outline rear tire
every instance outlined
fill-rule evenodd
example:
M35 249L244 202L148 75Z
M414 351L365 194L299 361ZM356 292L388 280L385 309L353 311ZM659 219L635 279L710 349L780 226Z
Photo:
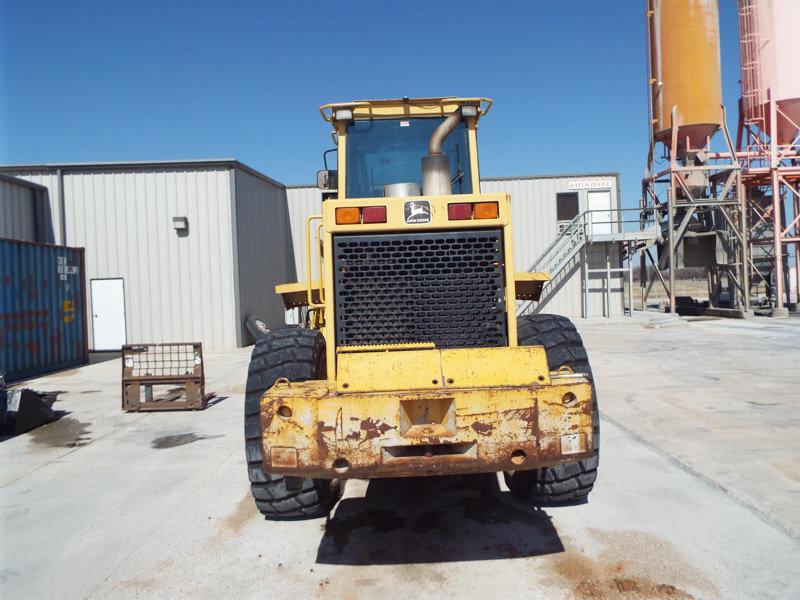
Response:
M326 514L335 495L331 480L272 475L263 471L262 432L260 416L260 401L265 391L272 387L278 378L285 378L292 382L325 378L325 345L323 336L317 331L293 327L266 333L256 341L252 354L248 372L245 400L245 442L248 473L255 504L263 515L270 519L285 519L322 516Z
M540 506L574 503L585 501L594 486L598 471L600 434L599 429L599 417L596 390L592 380L593 407L592 420L593 427L594 455L584 460L545 468L505 473L506 482L512 492ZM567 366L577 373L585 373L592 379L592 373L587 354L581 338L574 325L568 318L558 315L526 315L518 318L518 342L520 346L539 345L544 347L549 368L555 370L562 366Z

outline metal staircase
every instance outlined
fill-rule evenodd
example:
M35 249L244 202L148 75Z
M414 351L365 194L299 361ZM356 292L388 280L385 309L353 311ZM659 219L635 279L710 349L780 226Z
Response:
M545 272L550 274L551 280L545 283L543 293L546 292L548 284L555 280L566 267L571 264L575 256L588 245L594 243L619 244L621 258L628 261L628 266L624 268L608 268L601 271L610 272L626 271L631 274L631 265L630 258L637 252L652 245L661 239L661 233L655 223L642 221L639 209L620 209L615 212L617 216L608 220L608 211L585 211L580 213L570 222L561 226L559 234L534 262L529 268L529 272ZM520 305L516 314L522 314L529 311L533 304L531 300ZM624 231L625 223L637 223L638 231ZM625 219L625 213L636 211L636 219ZM584 265L585 277L589 273L602 270L589 270L588 265Z

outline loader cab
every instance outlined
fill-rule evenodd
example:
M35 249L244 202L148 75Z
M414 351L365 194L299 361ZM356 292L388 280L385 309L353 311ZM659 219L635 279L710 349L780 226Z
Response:
M428 153L431 136L446 119L455 113L463 115L450 133L443 139L441 151L446 158L450 187L452 195L480 193L477 153L477 124L479 117L488 112L492 101L481 98L441 98L414 100L404 99L395 100L357 101L352 103L330 104L320 108L323 118L332 124L337 145L337 171L327 170L318 172L318 187L324 190L336 190L338 199L422 196L424 187L422 162Z
M421 160L427 153L429 139L438 125L443 121L443 117L418 117L414 118L394 118L374 120L356 120L347 125L347 179L345 188L347 198L370 198L392 195L400 186L405 185L405 190L418 191L407 195L420 195L422 188ZM454 194L472 194L470 171L468 131L466 123L462 121L445 141L444 150L450 162L450 178Z

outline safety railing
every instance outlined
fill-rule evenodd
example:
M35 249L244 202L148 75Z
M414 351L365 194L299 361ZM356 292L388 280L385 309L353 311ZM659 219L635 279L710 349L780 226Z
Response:
M529 272L548 272L552 282L587 244L598 242L625 242L629 244L647 244L660 240L661 234L655 210L651 208L631 208L611 210L588 210L580 213L562 228L559 234L547 247L529 268ZM533 303L529 301L522 304L518 310L518 314L523 314Z

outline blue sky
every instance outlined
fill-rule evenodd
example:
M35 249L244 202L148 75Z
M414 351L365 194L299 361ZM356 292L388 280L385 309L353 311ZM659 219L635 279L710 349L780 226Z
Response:
M0 164L235 157L287 184L313 181L323 151L331 146L328 128L315 110L323 102L385 97L455 95L492 97L497 103L480 128L481 171L484 176L541 174L586 171L621 171L625 206L637 205L647 148L647 113L643 1L535 0L524 2L261 2L113 2L0 0ZM739 72L735 1L720 1L724 91L730 126L734 131Z

